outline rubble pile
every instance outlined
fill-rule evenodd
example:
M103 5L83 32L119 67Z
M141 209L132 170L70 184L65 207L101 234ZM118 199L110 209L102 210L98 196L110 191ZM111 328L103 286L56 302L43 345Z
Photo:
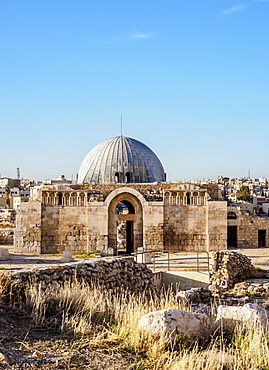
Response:
M211 256L209 275L210 273L210 284L213 286L218 287L219 290L223 292L233 288L235 284L244 281L244 280L257 277L257 272L252 264L250 259L246 256L240 253L232 251L220 251L212 253L212 258Z

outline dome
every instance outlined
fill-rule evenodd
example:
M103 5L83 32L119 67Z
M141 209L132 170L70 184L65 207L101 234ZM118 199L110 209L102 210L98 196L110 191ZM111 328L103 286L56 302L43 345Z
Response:
M78 183L94 182L97 183L149 183L158 181L159 182L165 181L166 178L163 167L160 161L153 151L143 143L132 138L126 137L121 135L104 141L93 148L86 156L81 164L78 174Z

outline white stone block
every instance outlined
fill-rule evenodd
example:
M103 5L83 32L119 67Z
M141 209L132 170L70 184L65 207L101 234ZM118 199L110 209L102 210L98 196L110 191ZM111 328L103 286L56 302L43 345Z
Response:
M63 251L63 258L72 258L72 251L66 250L67 251Z
M145 253L141 253L137 255L137 262L140 263L150 263L152 262L152 258L151 253L147 252Z
M71 262L74 261L74 258L72 258L72 251L63 251L63 256L60 262L65 263Z
M0 260L2 260L2 261L11 259L9 252L9 249L0 249Z
M141 317L139 322L139 326L145 330L151 333L162 337L168 341L175 339L177 335L182 335L182 337L188 344L202 337L207 337L209 330L209 320L207 316L203 314L192 313L180 310L170 309L165 309L159 311L151 312Z

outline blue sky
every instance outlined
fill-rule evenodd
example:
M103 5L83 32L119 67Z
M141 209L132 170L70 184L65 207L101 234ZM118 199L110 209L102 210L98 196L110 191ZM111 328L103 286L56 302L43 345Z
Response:
M14 177L19 166L23 178L44 179L55 178L62 174L74 178L84 157L92 147L102 141L120 134L120 117L123 116L123 134L141 141L154 150L164 165L169 180L213 178L221 174L232 177L247 177L249 169L253 177L269 177L268 154L269 118L269 0L120 0L1 0L0 5L0 90L1 156L0 175Z

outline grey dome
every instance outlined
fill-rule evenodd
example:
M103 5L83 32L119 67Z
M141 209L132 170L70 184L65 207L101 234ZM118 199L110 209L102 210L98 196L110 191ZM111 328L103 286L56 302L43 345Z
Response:
M113 183L117 182L122 183L149 183L157 181L160 182L165 181L166 178L163 167L159 159L151 149L141 142L131 138L122 136L118 136L102 142L93 148L84 159L80 167L78 174L78 183L94 182L97 183Z

